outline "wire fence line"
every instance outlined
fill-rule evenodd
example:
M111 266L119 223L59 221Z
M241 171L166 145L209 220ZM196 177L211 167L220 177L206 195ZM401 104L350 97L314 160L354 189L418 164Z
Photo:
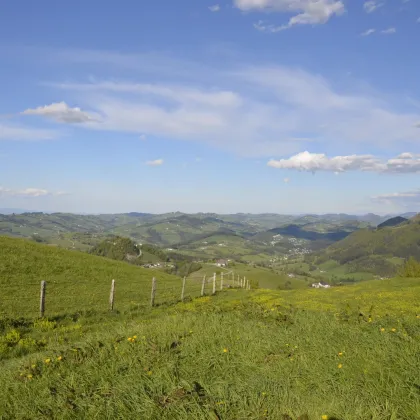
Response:
M116 312L136 310L142 307L154 307L164 305L168 305L201 297L215 295L217 292L232 288L251 289L251 281L231 271L210 275L204 275L200 278L183 278L178 281L164 279L160 279L156 276L148 280L131 281L114 279L102 282L98 282L58 280L24 283L0 284L0 317L15 318L29 318L57 316L88 311L103 312Z

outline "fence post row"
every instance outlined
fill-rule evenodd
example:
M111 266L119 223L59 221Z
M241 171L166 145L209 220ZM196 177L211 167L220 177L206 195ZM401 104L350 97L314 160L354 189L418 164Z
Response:
M151 300L151 306L153 307L155 302L156 288L156 279L157 278L153 277L152 282Z
M206 279L206 275L203 276L201 291L201 296L204 296L204 292Z
M214 273L213 278L213 290L212 294L214 295L216 292L216 273Z
M223 290L224 273L222 271L221 274L221 279L220 286L220 290Z
M182 301L184 300L185 288L186 278L184 275L182 285L181 300Z
M110 310L113 311L114 307L115 291L115 280L112 280L111 287L109 302L110 306Z
M45 309L45 303L46 285L46 281L41 281L40 298L40 317L42 318L44 317Z

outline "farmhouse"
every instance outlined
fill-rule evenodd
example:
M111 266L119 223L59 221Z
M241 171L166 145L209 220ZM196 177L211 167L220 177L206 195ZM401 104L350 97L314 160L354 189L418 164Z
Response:
M323 282L319 282L317 283L313 283L311 286L311 287L316 288L328 288L332 287L328 284L322 283Z
M220 259L216 261L216 266L221 267L226 267L228 265L228 261L223 259Z

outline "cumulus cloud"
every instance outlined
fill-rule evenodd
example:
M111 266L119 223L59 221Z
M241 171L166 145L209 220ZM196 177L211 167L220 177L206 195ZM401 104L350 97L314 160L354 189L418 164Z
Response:
M297 154L287 159L276 160L272 159L266 165L275 168L312 172L313 173L320 171L339 173L350 171L359 171L383 173L415 173L420 172L420 154L404 153L396 157L383 162L378 158L371 155L354 155L329 157L324 154L317 154L306 151Z
M396 29L395 27L391 27L387 29L381 31L381 34L394 34L396 33Z
M207 8L212 12L216 12L220 11L220 7L217 3L216 5L214 5Z
M363 7L366 12L367 13L371 13L373 12L384 5L384 3L380 1L376 0L367 0L363 5Z
M33 188L28 188L21 190L16 190L7 188L0 186L0 195L18 196L21 197L41 197L49 195L61 195L66 194L62 192L54 193L52 193L45 189Z
M147 160L146 165L151 166L158 166L162 165L164 161L162 160L164 159L155 159L157 160L148 161Z
M368 36L376 32L376 30L372 28L371 29L367 29L367 30L361 33L361 36Z
M284 183L288 184L290 182L290 178L286 178L288 177L284 178L283 182L284 180Z
M314 25L324 24L330 20L334 15L339 16L345 12L344 2L337 0L249 0L235 0L234 3L236 7L244 11L250 11L254 10L259 11L266 11L290 13L298 13L289 19L288 23L280 26L264 26L262 22L254 25L257 29L269 32L276 32L290 28L296 25L305 25L309 24Z
M68 106L65 102L59 102L48 105L26 110L21 113L23 115L37 115L52 119L58 122L65 123L86 123L95 119L87 113L83 111L77 107L72 108Z

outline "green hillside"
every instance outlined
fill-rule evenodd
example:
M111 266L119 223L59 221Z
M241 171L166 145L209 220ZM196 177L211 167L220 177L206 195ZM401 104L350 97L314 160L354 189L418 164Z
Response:
M270 256L295 252L295 244L288 239L303 241L306 249L318 249L323 248L352 231L367 226L367 222L360 220L356 216L326 215L295 216L270 214L252 215L239 214L229 215L219 215L210 213L186 214L177 212L157 215L131 212L126 214L83 215L63 213L31 213L0 215L0 234L18 237L31 238L39 242L54 244L66 248L87 251L111 235L129 237L137 243L148 243L167 248L181 248L184 253L203 259L208 259L230 255L249 261L260 261L270 259ZM276 233L270 229L279 229L287 235L285 241L277 241L274 248L271 243ZM217 240L221 243L227 242L223 248L217 242L203 248L203 242ZM293 226L287 229L285 225Z
M35 243L29 240L0 237L0 312L8 316L33 316L38 314L40 282L43 280L47 281L47 290L46 309L48 315L67 313L77 311L107 311L112 278L116 280L115 306L116 310L127 310L143 305L148 305L151 291L152 277L158 278L157 302L178 298L181 288L181 279L162 272L143 268L117 261L76 251L72 251ZM195 284L191 283L188 291L193 291Z
M420 411L419 385L420 321L420 279L397 279L390 281L375 281L327 290L257 291L231 290L171 306L95 316L90 313L76 317L61 317L23 322L0 319L0 418L52 419L105 418L135 418L176 420L199 419L349 420L417 419ZM51 272L60 267L60 260L45 253ZM40 246L32 244L26 252L41 252ZM140 270L126 264L113 262L112 266ZM69 252L65 254L68 260L75 261ZM46 272L39 263L35 269ZM21 244L14 251L22 251Z
M378 229L365 229L354 232L346 238L311 256L307 257L307 260L314 264L321 265L331 260L341 265L341 269L347 273L368 272L375 274L386 276L392 276L396 274L403 261L411 256L420 261L420 215L395 226L385 227Z

